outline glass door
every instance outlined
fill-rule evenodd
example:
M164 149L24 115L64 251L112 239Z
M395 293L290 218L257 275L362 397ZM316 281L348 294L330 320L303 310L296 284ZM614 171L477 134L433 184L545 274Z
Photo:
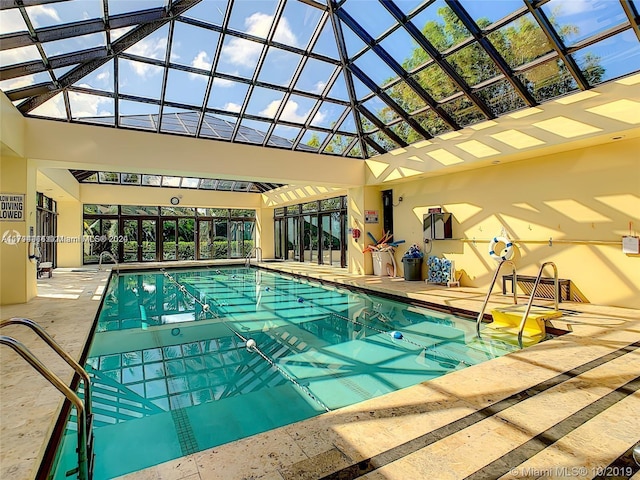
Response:
M344 259L342 246L344 241L343 223L340 212L333 212L320 215L322 228L321 239L320 263L328 265L344 266Z
M212 220L199 220L198 227L198 259L212 259L213 257L212 246L213 248L213 239Z
M285 245L284 226L284 219L280 218L275 220L274 227L275 246L275 250L274 255L276 259L284 259L284 254L286 251Z
M162 220L162 260L176 260L177 256L177 220L171 219L173 220Z
M243 221L230 221L230 234L231 258L238 258L243 256Z
M157 219L141 218L132 219L128 218L122 220L122 231L127 240L123 243L121 259L123 263L132 262L145 262L157 260Z
M318 246L318 218L316 213L312 215L306 215L302 217L303 225L303 242L304 262L318 262L318 252L317 254Z
M122 255L120 256L123 263L132 262L138 262L138 247L139 233L138 229L139 223L138 219L122 219L122 228L121 230L127 241L122 243L123 247Z
M139 247L140 257L140 261L145 262L158 260L157 249L157 219L139 219L141 236L139 237L141 240Z
M178 260L195 260L195 218L178 218L178 245L177 254Z
M228 258L229 247L228 234L228 223L227 219L220 219L216 218L213 222L214 244L213 258L217 259L222 258Z
M287 253L286 260L300 260L299 217L288 217L287 220Z

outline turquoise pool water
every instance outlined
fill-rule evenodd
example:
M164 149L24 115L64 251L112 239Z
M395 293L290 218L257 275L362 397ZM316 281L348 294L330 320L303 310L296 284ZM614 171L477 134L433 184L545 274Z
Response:
M327 286L253 268L222 267L217 269L177 270L155 273L122 273L109 284L85 365L92 376L95 446L95 480L105 480L356 403L506 354L518 347L494 341L476 339L474 321L375 296ZM62 445L54 478L65 479L65 473L77 466L75 424L72 416Z

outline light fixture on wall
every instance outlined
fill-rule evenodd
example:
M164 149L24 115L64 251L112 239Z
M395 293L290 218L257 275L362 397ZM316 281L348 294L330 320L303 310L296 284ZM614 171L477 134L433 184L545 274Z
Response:
M178 205L180 202L180 198L176 196L172 197L171 197L170 201L172 205Z

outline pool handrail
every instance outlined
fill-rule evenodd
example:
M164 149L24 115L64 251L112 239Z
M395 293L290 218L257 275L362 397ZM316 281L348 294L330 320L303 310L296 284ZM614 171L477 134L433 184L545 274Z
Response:
M516 267L515 263L511 260L502 260L498 265L496 269L491 283L487 294L481 309L477 317L476 322L476 333L479 339L480 337L480 325L484 316L485 311L493 289L500 271L503 265L509 263L512 267L512 272L514 280L514 285L517 285L517 274ZM517 297L516 290L514 287L513 292L513 303L517 305Z
M116 272L119 276L119 262L111 252L107 250L105 250L100 253L98 265L98 270L101 270L102 262L104 256L108 256L112 259L116 266Z
M250 264L250 260L253 253L255 252L256 256L256 261L258 262L262 262L262 250L260 246L254 246L249 252L246 257L245 267L246 266L247 268Z
M13 318L0 323L0 327L15 324L27 325L31 328L67 362L78 372L82 371L85 388L84 401L52 371L48 368L23 344L12 337L0 335L0 345L5 345L11 348L28 363L44 378L68 399L76 408L78 455L78 466L77 470L78 480L93 480L93 445L91 403L91 392L86 371L75 362L39 325L29 319Z
M540 268L534 284L531 293L526 309L523 315L519 326L518 337L518 341L520 348L523 348L523 342L522 340L524 328L533 303L536 291L540 283L544 268L548 265L552 266L554 273L554 307L555 311L559 311L558 284L558 269L554 262L548 261L542 264ZM516 284L514 275L514 285Z

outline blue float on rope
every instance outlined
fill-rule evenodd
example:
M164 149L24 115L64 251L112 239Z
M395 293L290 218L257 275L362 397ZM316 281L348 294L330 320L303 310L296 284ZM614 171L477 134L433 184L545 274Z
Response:
M297 301L300 303L304 302L304 299L302 297L298 297Z
M391 334L393 338L397 339L401 339L403 338L403 334L401 332L397 331L392 331Z

